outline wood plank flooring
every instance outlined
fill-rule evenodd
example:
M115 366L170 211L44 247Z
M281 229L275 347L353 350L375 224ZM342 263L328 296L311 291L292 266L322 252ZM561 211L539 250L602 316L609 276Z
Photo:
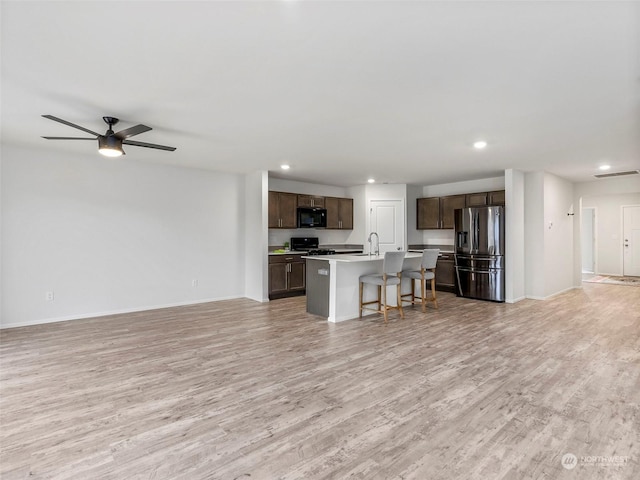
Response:
M0 476L3 480L24 479L283 479L640 479L640 289L587 283L582 290L568 292L546 301L528 300L512 305L475 301L440 293L438 310L408 307L403 321L394 312L385 326L380 315L333 325L305 312L304 296L267 303L237 300L5 330L1 332ZM577 455L576 467L569 471L560 462L565 453Z

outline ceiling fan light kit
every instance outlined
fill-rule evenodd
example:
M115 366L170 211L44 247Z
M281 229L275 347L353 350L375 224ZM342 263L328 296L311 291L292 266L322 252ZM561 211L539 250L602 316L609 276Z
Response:
M98 150L102 155L110 157L116 157L126 154L122 148L123 144L141 147L157 149L169 151L176 151L175 147L128 140L129 137L143 133L152 130L152 128L141 124L116 132L113 131L113 126L119 122L118 118L106 116L102 118L108 126L106 133L102 135L83 127L51 115L41 115L45 118L64 124L91 134L96 138L80 137L51 137L47 136L42 138L53 140L98 140Z
M100 136L98 138L99 150L98 148L99 153L105 156L110 157L117 157L125 154L122 148L122 141L114 136Z

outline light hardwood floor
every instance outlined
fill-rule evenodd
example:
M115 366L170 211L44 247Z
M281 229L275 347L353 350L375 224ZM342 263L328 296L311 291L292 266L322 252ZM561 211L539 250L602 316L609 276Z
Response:
M513 305L466 300L440 293L438 310L407 307L404 321L394 313L385 326L380 315L333 325L305 313L304 297L280 300L266 304L237 300L1 331L1 479L306 479L640 479L640 288L585 283L584 289L571 291L546 301L527 300ZM567 471L560 462L566 452L578 456L576 468ZM622 456L615 464L593 465L594 457Z

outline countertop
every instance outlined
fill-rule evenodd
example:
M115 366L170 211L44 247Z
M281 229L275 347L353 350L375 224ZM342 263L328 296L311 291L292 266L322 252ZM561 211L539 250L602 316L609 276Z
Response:
M303 258L316 260L333 261L349 263L362 262L370 262L381 261L385 258L383 254L379 255L359 254L360 255L339 254L341 255L332 255L310 256L303 256ZM417 252L407 252L404 258L418 258L422 257L422 254Z
M363 251L362 249L352 248L332 248L338 254L359 253ZM306 252L299 251L295 251L275 252L272 251L267 254L272 255L305 255ZM313 256L311 257L315 258L318 256ZM319 248L324 248L323 246Z
M422 244L413 244L409 246L409 251L421 251L425 249L439 249L441 253L450 254L455 253L455 249L454 245Z

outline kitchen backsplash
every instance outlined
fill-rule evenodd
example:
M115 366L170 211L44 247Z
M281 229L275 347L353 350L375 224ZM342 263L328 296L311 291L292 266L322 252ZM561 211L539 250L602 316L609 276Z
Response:
M423 230L423 244L449 245L454 245L454 229L448 229L446 230Z
M285 229L269 229L269 245L282 245L286 242L290 242L290 237L318 237L320 245L329 244L343 244L348 243L348 239L351 231L339 230L311 229L307 228L305 229L293 229L289 230Z

